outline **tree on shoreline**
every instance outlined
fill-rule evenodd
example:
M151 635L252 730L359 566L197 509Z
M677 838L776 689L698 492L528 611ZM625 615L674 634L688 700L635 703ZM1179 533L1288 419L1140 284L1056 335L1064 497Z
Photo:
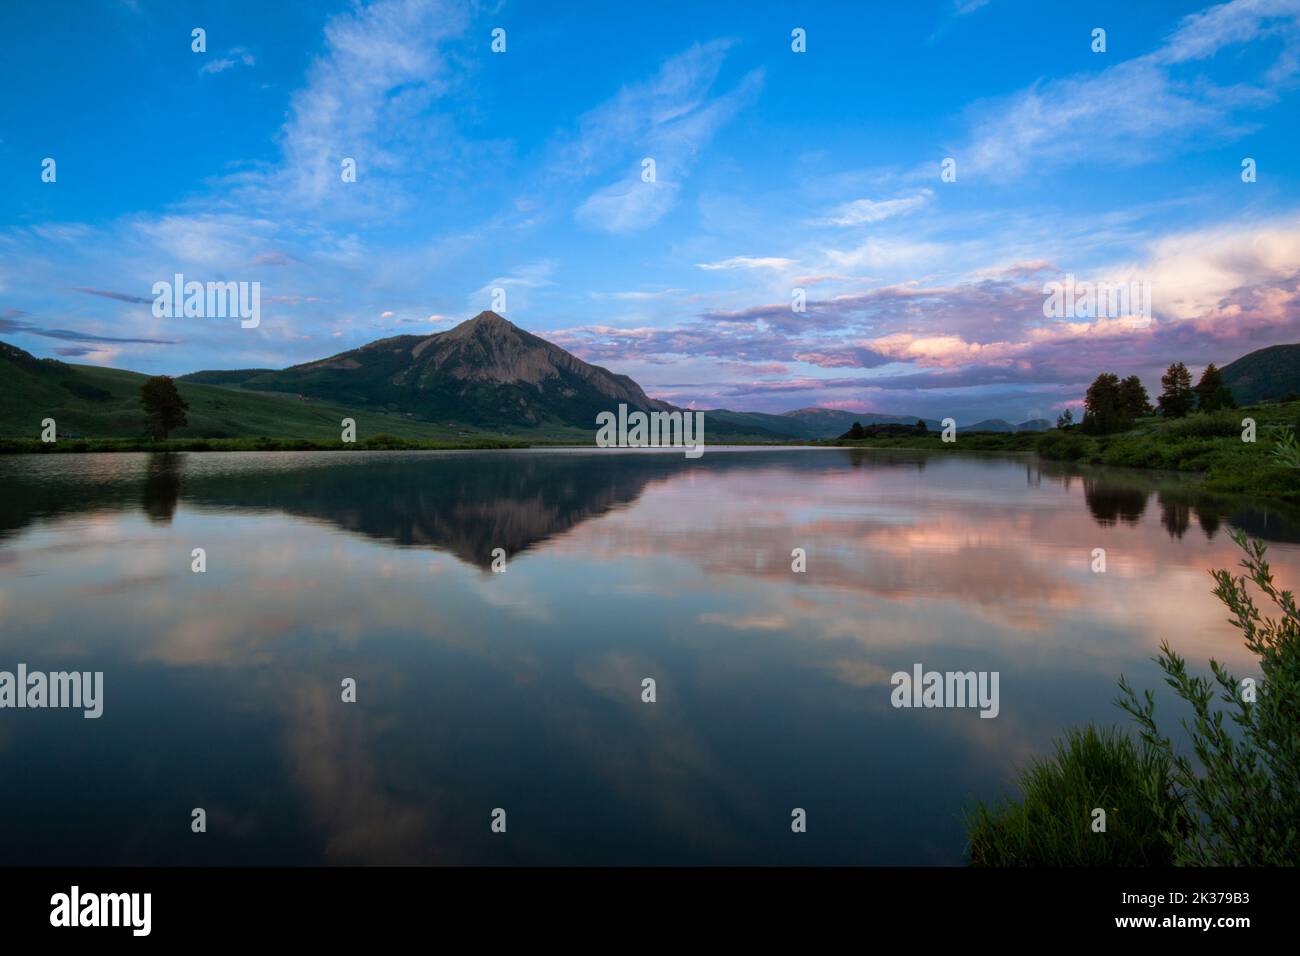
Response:
M1084 401L1085 411L1081 427L1084 432L1095 434L1105 434L1127 430L1132 425L1132 419L1124 407L1122 386L1118 376L1113 373L1101 373L1088 388Z
M183 427L188 423L186 413L189 406L180 395L173 379L167 375L148 378L141 388L141 403L149 433L155 439L166 439L169 433L177 428Z
M1197 397L1197 406L1200 411L1210 412L1237 407L1231 391L1224 382L1220 370L1211 362L1206 368L1194 390Z
M1172 363L1161 379L1163 390L1157 401L1161 412L1167 418L1183 418L1192 410L1195 396L1192 387L1191 374L1183 362Z
M1121 405L1130 418L1134 419L1152 414L1153 410L1146 390L1138 375L1131 375L1123 380L1120 384L1120 399Z

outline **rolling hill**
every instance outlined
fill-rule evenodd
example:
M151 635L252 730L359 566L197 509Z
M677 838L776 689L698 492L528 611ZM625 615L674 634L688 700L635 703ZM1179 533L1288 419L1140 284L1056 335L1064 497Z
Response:
M1238 404L1247 404L1264 401L1277 401L1300 396L1300 344L1272 346L1254 351L1233 361L1221 369L1224 382L1231 390Z
M139 402L140 387L148 376L139 373L39 359L11 345L0 343L0 437L37 438L44 418L55 419L60 437L139 437L146 432ZM360 433L371 435L386 433L409 439L447 439L456 437L456 430L391 414L346 409L329 403L300 401L296 396L249 392L209 385L177 382L182 396L189 404L188 425L174 433L175 438L268 437L338 440L342 417L354 417Z

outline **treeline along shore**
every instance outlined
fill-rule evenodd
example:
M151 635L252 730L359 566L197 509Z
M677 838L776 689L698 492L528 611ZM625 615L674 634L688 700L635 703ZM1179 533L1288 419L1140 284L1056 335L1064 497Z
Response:
M1265 496L1300 503L1300 400L1262 402L1239 407L1214 366L1209 365L1196 387L1183 363L1173 363L1162 379L1164 390L1153 406L1136 375L1122 381L1112 373L1100 374L1086 394L1082 419L1076 423L1069 409L1057 421L1056 428L1043 431L941 433L921 424L911 428L857 429L822 444L855 447L932 449L936 451L1033 454L1048 460L1123 467L1199 473L1208 492Z

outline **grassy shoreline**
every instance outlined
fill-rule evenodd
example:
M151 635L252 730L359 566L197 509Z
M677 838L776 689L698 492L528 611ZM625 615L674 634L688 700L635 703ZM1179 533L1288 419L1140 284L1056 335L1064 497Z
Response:
M1273 498L1300 503L1300 470L1278 463L1272 456L1279 428L1300 426L1300 402L1254 406L1211 414L1196 414L1180 419L1143 418L1129 431L1108 435L1088 435L1076 427L1038 432L1000 433L988 432L958 433L954 442L944 443L938 434L833 440L814 443L839 447L912 449L952 453L1032 454L1049 461L1195 474L1206 491ZM1242 441L1243 418L1255 420L1255 442Z
M719 436L713 444L735 444L913 450L942 453L1034 456L1042 460L1082 465L1098 465L1193 475L1204 491L1232 495L1249 495L1300 504L1300 471L1277 462L1272 455L1279 428L1300 426L1300 402L1255 406L1212 414L1196 414L1180 419L1143 418L1130 431L1109 435L1087 435L1077 427L1039 432L1000 433L996 432L958 433L955 442L943 442L939 433L857 439L765 442ZM187 437L156 441L145 438L65 438L51 444L32 438L0 438L0 454L101 453L127 452L461 450L521 449L543 447L589 447L585 442L556 437L514 438L479 436L441 439L411 438L385 433L350 443L327 439L254 437L222 438ZM1242 419L1254 419L1257 439L1253 443L1242 441Z
M521 449L535 447L535 443L504 439L431 440L400 438L388 435L381 435L351 443L310 439L272 438L180 438L155 441L147 438L66 438L53 443L44 443L37 439L0 439L0 455L11 454L182 452L314 451L445 450Z

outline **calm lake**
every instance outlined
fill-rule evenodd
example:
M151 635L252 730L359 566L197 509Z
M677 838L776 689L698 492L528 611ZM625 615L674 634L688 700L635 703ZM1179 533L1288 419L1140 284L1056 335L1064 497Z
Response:
M1015 771L1070 724L1127 722L1113 702L1120 672L1142 687L1164 686L1151 657L1166 638L1201 672L1212 654L1244 676L1256 671L1213 594L1209 568L1237 565L1234 526L1266 538L1279 581L1300 587L1300 537L1292 517L1236 500L1204 497L1191 481L999 459L835 449L710 449L694 462L677 453L580 451L9 456L0 460L0 671L103 671L103 716L90 720L74 709L0 709L0 864L421 864L496 863L961 864L964 850L963 806L1007 793ZM990 720L971 708L893 708L891 673L925 669L999 673L999 714ZM1157 710L1173 729L1182 713L1163 695ZM191 833L191 810L206 809L207 833ZM806 810L807 833L791 832L792 809ZM507 811L506 833L490 831L493 809ZM356 703L341 700L344 678L356 680ZM1093 549L1105 548L1106 572L1093 573ZM656 701L642 702L642 679L654 678ZM793 549L805 550L806 572L791 571ZM206 572L192 572L193 549L205 550ZM505 552L505 572L492 572L495 548Z

